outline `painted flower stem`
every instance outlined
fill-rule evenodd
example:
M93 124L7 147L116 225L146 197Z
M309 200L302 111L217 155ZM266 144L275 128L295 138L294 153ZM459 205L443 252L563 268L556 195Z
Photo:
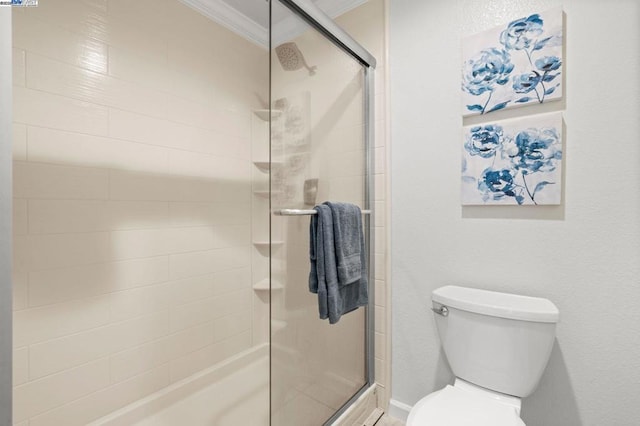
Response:
M528 58L530 64L532 68L535 68L531 58L531 56L530 52L525 49L526 50L524 50Z
M484 114L487 107L492 96L493 92L494 91L489 91L490 94L487 100L482 109L481 114Z
M534 88L535 93L539 103L543 103L545 97L545 93L546 89L542 80L546 74L546 71L543 76L542 76L540 80L540 84L542 85L542 97L540 97L540 95L537 89L538 88ZM533 62L531 58L531 53L527 50L526 49L524 50L527 56L529 62L532 68L535 68Z
M546 88L544 84L544 78L547 76L548 72L549 71L545 71L542 76L540 80L540 83L542 87L542 91L543 95L542 94L542 99L539 99L539 103L543 103L546 93Z
M535 205L537 205L537 203L534 198L534 196L530 191L527 184L526 179L524 174L522 174L522 181L523 179L525 189L527 193Z
M544 93L542 99L541 98L537 89L537 88L534 87L534 91L535 93L539 103L543 103L544 97Z

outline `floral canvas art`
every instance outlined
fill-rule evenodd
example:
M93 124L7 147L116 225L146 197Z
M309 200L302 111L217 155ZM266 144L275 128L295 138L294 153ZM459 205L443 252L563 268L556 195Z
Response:
M492 204L507 205L552 205L561 203L562 129L562 113L558 112L464 127L463 134L462 178L462 205L488 205Z
M502 109L548 102L561 99L563 95L562 79L563 67L563 16L560 7L544 13L538 13L517 19L509 23L464 39L462 48L463 52L462 79L462 106L463 116L488 113Z

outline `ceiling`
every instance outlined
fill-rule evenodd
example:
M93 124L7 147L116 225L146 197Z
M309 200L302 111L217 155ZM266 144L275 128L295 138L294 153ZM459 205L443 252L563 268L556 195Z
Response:
M269 11L268 0L179 0L205 16L258 45L267 48L269 41ZM273 15L273 22L278 24L274 29L273 39L275 45L284 42L305 30L306 26L296 17L284 7L274 7ZM368 0L301 0L313 2L330 17L334 18L366 2Z

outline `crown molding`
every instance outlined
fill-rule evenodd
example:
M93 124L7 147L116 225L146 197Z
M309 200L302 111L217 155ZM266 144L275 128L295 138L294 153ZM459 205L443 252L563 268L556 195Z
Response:
M257 45L266 49L269 44L269 30L243 14L223 0L179 0L183 3L205 16ZM291 16L278 23L278 27L273 36L274 45L290 40L304 31L307 26L302 24L297 17ZM366 2L368 0L318 0L317 5L331 17L334 18Z
M269 34L268 29L262 26L246 16L222 0L180 0L180 1L212 20L250 41L264 48L268 48L269 38Z

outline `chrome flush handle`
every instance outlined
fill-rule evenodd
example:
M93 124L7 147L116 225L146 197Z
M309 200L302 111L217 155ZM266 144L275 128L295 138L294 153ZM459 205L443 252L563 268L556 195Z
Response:
M437 314L445 317L448 316L449 312L449 310L446 306L442 305L438 308L436 308L432 307L431 310L435 313Z

